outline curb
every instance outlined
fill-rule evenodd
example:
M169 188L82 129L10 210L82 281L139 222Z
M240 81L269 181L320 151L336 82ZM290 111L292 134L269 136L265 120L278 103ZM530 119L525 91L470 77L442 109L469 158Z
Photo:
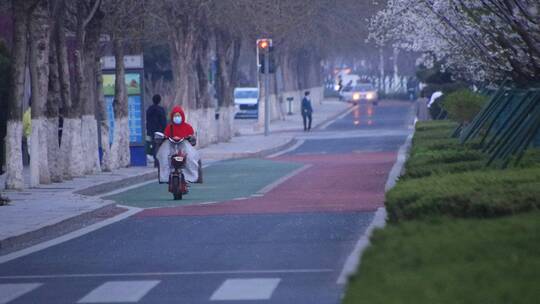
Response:
M223 159L216 160L216 162L223 161L239 159L251 158L258 157L263 157L274 154L282 150L288 149L289 148L295 145L298 141L296 138L291 137L291 139L286 142L275 147L255 152L237 153L232 153L230 157L227 157Z
M15 236L9 237L0 241L0 251L18 246L27 243L31 243L46 237L55 231L62 230L67 228L76 226L81 222L106 212L111 211L117 207L115 202L108 201L105 205L99 207L93 210L88 211L72 217L67 218L59 222L55 223Z
M313 130L317 130L321 129L321 127L338 118L342 115L351 110L351 106L319 122L314 124L312 127ZM303 127L299 126L301 127L296 127L274 131L271 131L271 134L289 133L292 132L301 132ZM246 136L261 135L265 133L262 130L261 132L257 132L252 134L240 134L240 136Z
M356 243L354 248L348 257L336 282L339 285L345 285L348 281L350 277L356 274L361 261L362 256L365 250L370 246L371 242L370 240L374 230L384 228L386 225L387 213L385 207L379 207L376 212L373 219L364 233ZM385 186L385 194L394 187L397 181L403 172L405 163L408 158L411 146L412 146L412 139L415 133L415 127L404 143L400 146L396 160L388 176ZM417 118L414 118L413 127L416 126Z
M140 183L154 179L157 179L157 171L153 171L125 178L110 182L99 184L82 189L72 192L76 194L88 196L95 196L106 193L135 184Z

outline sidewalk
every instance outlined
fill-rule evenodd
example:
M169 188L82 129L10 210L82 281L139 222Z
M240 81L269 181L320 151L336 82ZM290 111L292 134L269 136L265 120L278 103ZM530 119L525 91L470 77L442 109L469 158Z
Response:
M313 108L312 121L312 129L317 127L332 119L350 107L350 104L334 99L327 99L322 104L316 103L311 104ZM294 131L303 132L303 123L301 114L297 112L290 115L285 115L284 120L277 120L272 122L270 126L270 132L273 133L296 132ZM238 134L243 135L256 135L264 133L264 126L259 126L255 120L249 120L237 120L237 125L236 125Z
M115 208L115 202L100 199L100 195L129 186L155 179L158 171L150 167L132 167L108 172L104 172L50 185L42 185L36 188L26 189L19 191L2 191L11 201L9 205L0 207L0 251L13 245L40 236L45 230L64 225L95 214L102 213ZM302 133L302 118L298 112L291 116L286 116L284 120L272 122L270 126L271 133L268 137L263 136L264 128L257 128L255 120L235 120L237 135L230 142L214 144L199 150L202 156L203 162L207 164L217 161L235 158L252 157L258 157L271 154L295 144L295 134ZM323 104L314 104L313 129L335 118L348 109L349 105L342 102L327 100ZM0 176L0 189L4 188L5 176Z

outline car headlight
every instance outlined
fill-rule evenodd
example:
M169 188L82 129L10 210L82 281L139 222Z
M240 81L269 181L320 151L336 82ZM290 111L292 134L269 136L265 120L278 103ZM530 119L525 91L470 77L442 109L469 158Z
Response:
M354 93L353 96L353 100L359 100L360 98L360 94L358 93Z
M369 93L366 94L366 98L369 100L374 98L374 93L369 92Z

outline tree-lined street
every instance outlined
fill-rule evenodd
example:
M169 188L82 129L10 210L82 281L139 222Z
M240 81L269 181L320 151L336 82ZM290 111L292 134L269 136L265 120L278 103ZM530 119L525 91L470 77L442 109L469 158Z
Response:
M187 303L203 303L229 299L233 303L251 299L274 303L339 303L344 286L337 283L346 259L382 204L388 174L394 163L398 148L403 144L412 124L412 103L383 101L373 109L374 115L356 124L356 109L365 110L368 105L361 105L323 130L299 136L303 143L295 149L271 158L226 161L207 167L208 186L193 186L189 195L178 205L173 201L160 196L166 186L151 184L109 197L127 205L156 208L145 209L129 218L73 240L1 265L0 287L6 284L44 284L16 299L11 303L27 303L39 300L43 303L106 302L132 297L141 303L171 303L180 300ZM229 186L220 191L214 188L218 179ZM347 136L330 139L339 131ZM239 179L245 187L237 187Z
M0 0L0 304L46 303L218 303L333 304L382 303L386 304L537 303L540 292L540 1L533 0Z

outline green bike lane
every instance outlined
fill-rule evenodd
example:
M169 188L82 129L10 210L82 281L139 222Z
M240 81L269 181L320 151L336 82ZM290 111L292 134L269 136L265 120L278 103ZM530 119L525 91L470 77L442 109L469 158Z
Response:
M279 161L267 159L242 159L217 162L205 168L203 172L204 184L191 184L189 193L180 200L173 200L172 194L168 192L167 184L160 184L156 182L148 184L116 194L104 197L123 205L142 208L153 208L182 206L226 201L258 195L261 190L296 170L301 168L304 164L297 162Z

